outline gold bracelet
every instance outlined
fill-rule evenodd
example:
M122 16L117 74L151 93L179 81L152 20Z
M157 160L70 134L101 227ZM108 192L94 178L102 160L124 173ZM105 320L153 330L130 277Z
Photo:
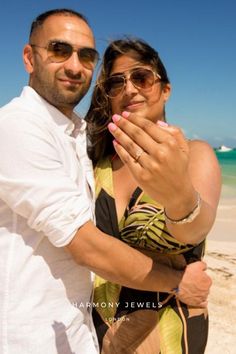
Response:
M200 194L197 191L197 203L193 210L186 216L178 220L175 220L168 217L166 213L165 209L164 207L164 212L165 220L172 224L181 224L190 223L199 215L201 207L201 202L202 202Z

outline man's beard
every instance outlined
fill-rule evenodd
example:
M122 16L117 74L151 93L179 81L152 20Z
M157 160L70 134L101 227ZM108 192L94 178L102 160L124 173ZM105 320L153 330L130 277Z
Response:
M51 104L57 108L64 107L73 109L82 99L85 95L89 89L90 83L82 82L80 86L76 85L72 85L66 89L61 89L55 83L50 81L46 75L41 75L43 74L35 71L34 79L34 83L33 88L46 100Z

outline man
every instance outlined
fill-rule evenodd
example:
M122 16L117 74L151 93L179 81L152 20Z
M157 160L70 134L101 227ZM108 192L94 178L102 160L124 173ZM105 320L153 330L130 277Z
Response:
M186 268L185 272L174 271L163 265L155 265L151 259L132 249L118 240L102 233L94 226L93 176L91 164L87 157L86 150L85 123L77 118L73 110L87 92L98 57L92 31L84 17L80 14L70 10L62 9L47 12L39 16L32 25L29 43L25 46L23 54L26 69L30 76L29 83L20 96L1 109L0 116L0 210L1 214L0 229L1 268L0 307L1 324L0 351L4 353L73 353L90 354L97 353L97 344L91 319L91 313L92 270L105 278L127 286L142 289L170 291L179 285L179 295L182 300L195 305L205 306L211 281L204 271L205 263L198 262Z

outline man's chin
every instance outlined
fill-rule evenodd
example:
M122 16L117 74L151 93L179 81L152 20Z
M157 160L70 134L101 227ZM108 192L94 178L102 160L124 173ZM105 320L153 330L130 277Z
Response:
M62 95L61 96L61 101L62 101L66 104L70 105L74 105L74 106L78 104L82 99L85 95L84 93L71 91L72 90L68 90Z

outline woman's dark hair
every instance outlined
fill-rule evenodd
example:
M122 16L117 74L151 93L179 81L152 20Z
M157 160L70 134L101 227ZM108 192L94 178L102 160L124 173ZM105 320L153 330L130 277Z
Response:
M87 128L88 136L88 153L94 164L96 164L98 160L110 155L114 155L113 138L106 127L111 120L112 113L109 99L105 93L103 82L109 77L115 60L120 56L130 54L138 61L143 64L152 66L150 67L161 76L161 81L162 85L169 83L169 81L166 70L157 52L143 40L135 38L125 38L117 40L111 42L105 51L97 79L95 88L93 92L91 103L87 114L85 118L88 124Z

